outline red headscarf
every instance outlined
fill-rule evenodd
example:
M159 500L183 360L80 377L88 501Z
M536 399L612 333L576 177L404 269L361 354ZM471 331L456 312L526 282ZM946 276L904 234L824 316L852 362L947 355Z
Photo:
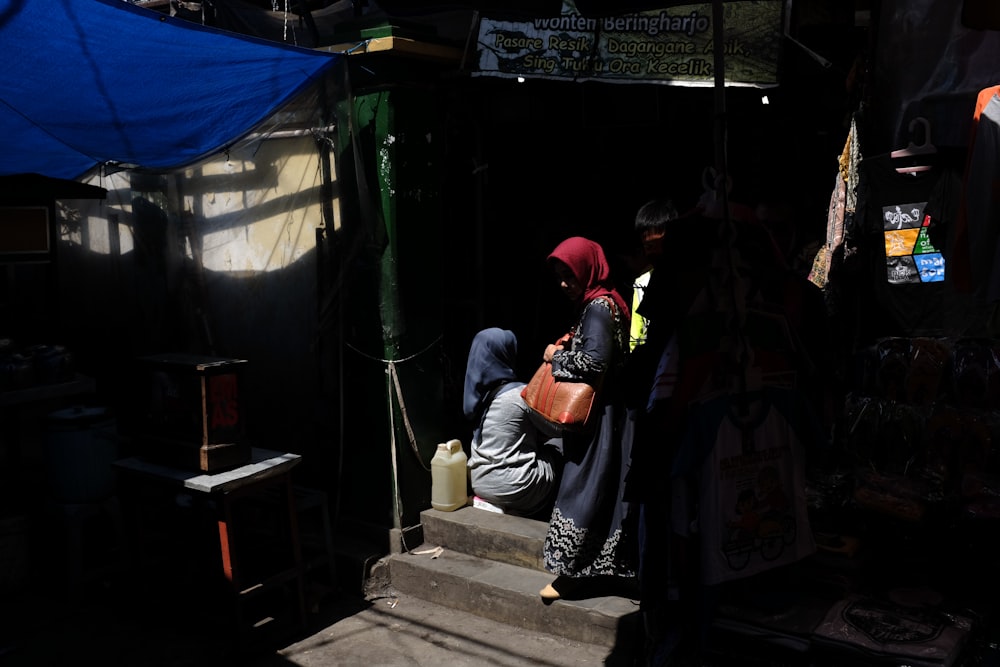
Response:
M626 320L630 317L629 309L623 298L615 288L610 276L610 268L602 248L598 243L582 237L570 237L559 244L548 256L548 260L559 260L569 267L577 281L583 288L583 304L605 295L611 297Z

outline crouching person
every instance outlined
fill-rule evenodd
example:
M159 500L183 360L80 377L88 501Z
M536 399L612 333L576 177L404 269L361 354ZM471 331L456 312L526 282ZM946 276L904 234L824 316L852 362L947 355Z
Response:
M477 498L509 514L547 518L557 484L561 442L559 429L533 414L521 397L521 390L526 384L516 378L517 339L511 331L494 327L485 329L476 334L471 345L465 378L463 405L464 413L473 425L469 463L471 486Z

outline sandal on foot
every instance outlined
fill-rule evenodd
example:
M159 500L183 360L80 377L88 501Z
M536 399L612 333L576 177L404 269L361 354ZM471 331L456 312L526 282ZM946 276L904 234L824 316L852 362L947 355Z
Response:
M541 598L546 601L551 601L560 599L561 595L554 587L551 583L545 586L540 592Z
M582 580L564 576L559 576L554 581L547 585L540 591L540 595L544 601L551 601L560 599L571 594L578 589L583 582Z

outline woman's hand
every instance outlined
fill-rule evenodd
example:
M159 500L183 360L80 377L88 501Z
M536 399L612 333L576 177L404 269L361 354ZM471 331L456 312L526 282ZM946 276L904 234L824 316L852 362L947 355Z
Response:
M554 354L557 351L564 349L562 345L549 344L546 348L543 357L544 361L548 362L552 362Z

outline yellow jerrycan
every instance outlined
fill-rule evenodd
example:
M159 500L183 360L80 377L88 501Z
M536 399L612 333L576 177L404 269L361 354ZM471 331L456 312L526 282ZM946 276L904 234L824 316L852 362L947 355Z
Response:
M434 509L442 511L453 511L468 504L468 480L467 457L459 440L453 439L437 445L437 450L431 461L432 483L431 504Z

